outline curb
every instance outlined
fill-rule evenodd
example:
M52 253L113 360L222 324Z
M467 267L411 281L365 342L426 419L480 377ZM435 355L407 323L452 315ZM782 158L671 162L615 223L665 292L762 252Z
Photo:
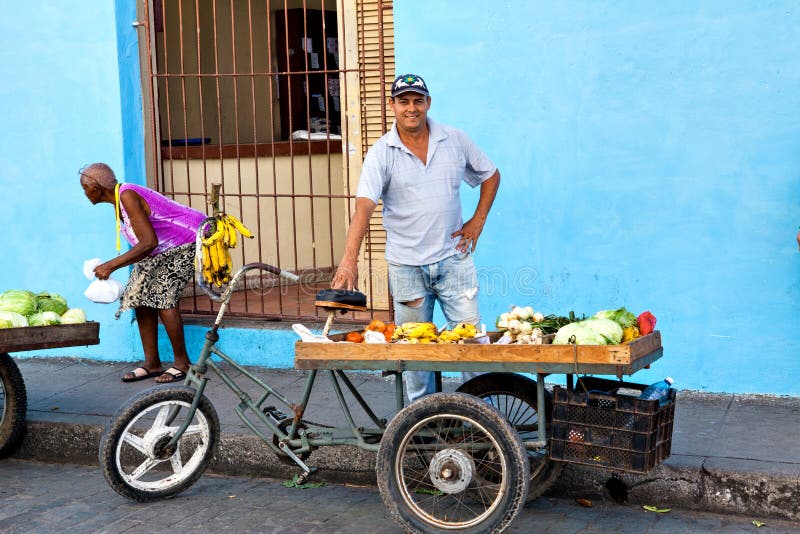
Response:
M693 457L676 456L645 475L623 474L619 476L628 488L627 504L646 504L695 510L800 521L800 479L785 474L743 469L732 469L713 465L715 460ZM14 457L47 462L98 465L98 449L103 427L97 425L28 421L26 434ZM255 436L226 434L221 438L208 472L223 475L290 479L299 469L281 460ZM319 469L314 478L320 481L361 485L376 485L375 463L377 454L352 446L318 448L311 456L313 465ZM615 499L605 485L611 476L610 471L567 464L548 494L553 497Z
M618 476L628 488L626 504L653 505L744 516L763 517L800 521L800 480L796 477L775 473L768 476L762 471L733 470L710 467L711 461L690 456L690 462L681 464L682 459L674 458L658 466L646 475L634 475L626 473ZM568 464L548 493L560 497L579 498L595 497L609 501L616 500L606 485L611 476L610 471Z

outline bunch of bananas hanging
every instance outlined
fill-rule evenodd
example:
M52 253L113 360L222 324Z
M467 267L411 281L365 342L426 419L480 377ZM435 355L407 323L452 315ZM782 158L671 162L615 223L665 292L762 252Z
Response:
M202 252L203 274L204 279L207 283L221 286L230 281L232 268L230 249L236 247L238 239L237 232L248 238L254 238L253 234L233 215L219 213L215 215L213 224L211 224L208 235L202 239L203 248Z

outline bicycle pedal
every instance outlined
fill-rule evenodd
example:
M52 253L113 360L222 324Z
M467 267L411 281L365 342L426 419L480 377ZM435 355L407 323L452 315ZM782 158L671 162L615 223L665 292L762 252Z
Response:
M369 435L364 435L363 438L364 442L368 444L375 444L380 442L382 437L381 435L375 434L367 434Z
M262 409L262 413L265 415L270 416L277 421L281 421L286 420L288 416L284 413L279 410L274 406L267 406Z

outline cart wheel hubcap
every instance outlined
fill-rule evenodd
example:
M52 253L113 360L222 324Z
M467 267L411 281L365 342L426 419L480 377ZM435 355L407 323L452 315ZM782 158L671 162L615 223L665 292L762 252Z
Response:
M471 456L459 450L453 449L446 449L436 453L431 462L429 468L429 475L435 487L444 493L449 494L459 493L465 490L472 480L475 469L474 463Z
M163 461L168 459L175 453L176 447L165 448L172 437L171 433L167 431L168 432L161 432L147 440L147 448L148 456L156 460Z

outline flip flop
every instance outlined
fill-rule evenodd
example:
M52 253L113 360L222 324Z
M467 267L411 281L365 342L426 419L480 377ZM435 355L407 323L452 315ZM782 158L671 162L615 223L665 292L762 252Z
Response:
M131 377L127 377L127 372L122 378L122 382L133 382L147 379L159 376L165 372L163 370L152 372L149 371L145 368L140 366L136 368L130 372L135 376ZM145 374L139 374L135 373L140 369L143 370Z
M171 377L169 380L155 381L158 384L168 384L183 381L186 377L186 373L178 369L172 367L162 373L163 375Z

